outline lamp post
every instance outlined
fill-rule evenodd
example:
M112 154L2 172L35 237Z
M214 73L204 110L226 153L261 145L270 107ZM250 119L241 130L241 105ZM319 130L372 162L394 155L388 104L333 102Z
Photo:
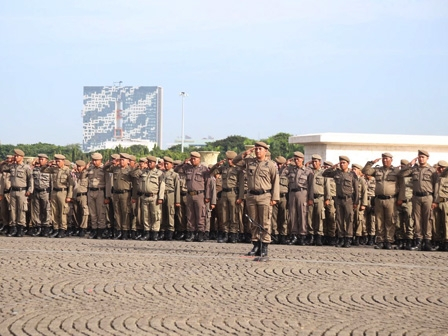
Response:
M181 151L183 154L184 150L184 98L188 96L189 95L185 92L180 92L180 96L182 97L182 124L181 141Z

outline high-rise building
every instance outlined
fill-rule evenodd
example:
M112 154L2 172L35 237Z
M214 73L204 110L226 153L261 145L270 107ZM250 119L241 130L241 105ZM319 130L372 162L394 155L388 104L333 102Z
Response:
M100 149L114 148L119 145L126 147L137 144L148 146L151 151L155 145L162 147L162 88L154 86L84 86L82 118L83 116L83 152L91 152Z

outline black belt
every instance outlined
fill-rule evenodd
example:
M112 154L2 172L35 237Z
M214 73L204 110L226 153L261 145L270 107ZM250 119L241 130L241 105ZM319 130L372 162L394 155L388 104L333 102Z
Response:
M319 198L325 196L322 194L314 194L314 198Z
M292 192L298 192L304 190L308 190L305 188L296 188L289 190Z
M52 190L49 188L43 188L45 189L39 188L35 188L34 190L39 193L44 192L48 192L48 193Z
M448 198L445 198L439 197L439 202L448 202Z
M413 195L415 196L422 197L426 196L433 195L432 193L428 192L414 192Z
M401 203L407 203L411 201L410 199L406 199L401 201L403 202Z
M54 191L58 192L67 191L67 188L53 188L53 192Z
M187 192L181 192L180 195L182 196L186 196L187 194Z
M103 188L88 188L90 192L91 191L100 191L98 190L104 191L105 190L104 186Z
M344 196L337 196L338 199L344 200L351 199L352 197L352 195L346 195Z
M385 200L392 199L397 197L397 195L376 195L375 197L379 199Z
M137 193L138 195L139 196L152 197L156 195L155 193L147 193L139 192Z
M286 197L287 193L280 193L280 198Z
M23 191L27 190L27 187L11 187L11 190L14 191Z
M122 194L130 192L130 190L113 190L113 193L116 194Z
M249 190L249 193L253 195L263 195L263 194L271 192L271 190Z
M10 193L11 189L12 188L7 188L9 189L6 189L2 192L5 194L6 194Z
M198 195L204 193L204 192L203 190L200 190L196 191L188 191L188 194L192 196Z
M87 194L87 192L80 192L82 193L77 193L77 197L80 196L86 196Z
M234 191L237 192L238 190L238 188L234 187L236 188L223 188L222 191L225 192L230 192Z

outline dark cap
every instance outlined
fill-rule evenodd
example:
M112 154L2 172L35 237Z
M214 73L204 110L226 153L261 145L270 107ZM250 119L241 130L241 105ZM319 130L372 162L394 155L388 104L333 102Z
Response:
M23 151L20 149L14 149L14 154L20 156L24 157L23 156L25 155L24 151Z
M339 156L339 161L345 161L350 162L350 159L346 156Z
M418 150L418 155L424 155L428 157L429 157L429 155L428 151L424 150Z
M322 160L322 157L318 154L313 154L311 158L317 160Z
M409 163L409 161L405 159L402 159L400 162L401 165L408 165Z
M153 156L147 156L147 159L148 161L157 162L157 157Z
M86 165L85 161L81 160L78 160L75 162L77 166L85 166Z
M91 156L92 159L95 160L101 160L102 158L102 154L100 153L93 153Z
M226 158L229 159L234 159L237 155L237 153L233 151L227 151L226 154Z
M382 153L382 157L386 157L393 158L392 154L388 152L384 152L386 153Z
M164 156L163 159L165 162L168 162L173 164L174 162L172 158L167 156Z
M55 154L54 157L55 160L65 160L66 158L64 155L60 154Z
M43 158L48 159L48 156L45 154L38 154L37 158L38 157L39 158Z
M269 147L265 142L259 141L257 142L255 142L255 147L262 147L266 149L267 151L269 148Z
M304 154L302 152L298 151L297 151L295 152L294 153L294 157L304 158Z
M274 161L279 164L284 164L286 163L286 159L282 156L277 156Z
M199 153L195 151L191 152L190 155L192 157L201 158L201 157L200 153Z

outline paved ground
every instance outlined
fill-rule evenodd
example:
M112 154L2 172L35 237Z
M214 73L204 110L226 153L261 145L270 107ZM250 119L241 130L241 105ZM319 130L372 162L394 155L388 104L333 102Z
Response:
M270 246L270 262L256 262L242 255L251 248L246 244L235 244L93 240L82 239L14 238L0 237L0 335L99 335L180 334L185 335L208 334L260 335L265 334L312 335L448 335L448 253L375 250L371 248L351 248L280 246Z

